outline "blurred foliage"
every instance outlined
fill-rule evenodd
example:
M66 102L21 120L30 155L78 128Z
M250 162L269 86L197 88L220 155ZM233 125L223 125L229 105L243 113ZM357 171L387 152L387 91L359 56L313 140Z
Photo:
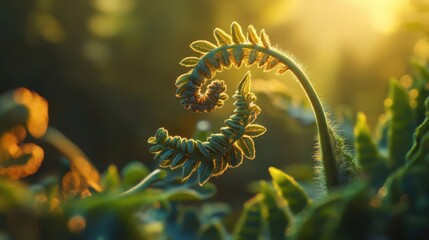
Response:
M58 177L49 177L38 183L30 185L15 181L2 179L0 185L0 220L1 232L3 236L13 239L153 239L159 239L163 235L167 236L176 234L171 226L183 227L184 234L189 234L189 229L195 229L196 233L206 236L217 233L217 229L221 227L218 221L229 209L216 204L216 208L211 208L207 215L201 214L201 223L197 225L177 217L179 202L205 199L213 195L215 190L213 185L208 184L203 187L197 186L197 179L192 179L185 184L178 182L180 174L162 172L162 184L154 184L148 188L139 190L133 194L119 194L128 188L125 183L135 182L135 178L131 174L120 175L113 165L103 174L102 181L106 191L91 196L71 197L61 185ZM141 163L131 163L124 167L141 176L145 176L147 172ZM180 226L185 223L190 226ZM192 216L196 217L194 211Z
M328 239L424 239L429 236L428 205L429 194L424 175L428 173L429 125L429 98L425 97L426 116L423 122L416 116L421 116L420 109L407 97L409 93L417 92L416 96L426 93L426 89L419 86L428 86L429 78L419 78L416 83L407 85L407 89L397 84L396 80L392 80L389 97L386 101L386 110L388 114L388 124L381 124L378 128L389 128L378 138L386 138L388 142L388 151L384 151L385 146L376 146L377 139L373 139L364 114L360 113L354 130L355 138L355 160L359 167L360 177L354 181L322 198L310 200L302 189L290 176L275 168L270 169L277 195L277 206L284 210L284 216L293 216L293 221L286 217L282 220L270 215L270 211L263 213L264 207L270 209L270 196L266 195L267 187L263 187L259 193L245 205L242 215L235 231L238 240L248 232L253 239ZM414 132L412 147L391 149L396 143L407 142L406 135L411 137ZM283 234L279 237L272 238L276 228L281 228ZM419 70L428 73L429 67L419 67ZM260 209L260 213L255 214L256 209ZM390 164L397 161L400 163ZM244 219L254 219L249 221ZM242 239L251 239L246 237Z

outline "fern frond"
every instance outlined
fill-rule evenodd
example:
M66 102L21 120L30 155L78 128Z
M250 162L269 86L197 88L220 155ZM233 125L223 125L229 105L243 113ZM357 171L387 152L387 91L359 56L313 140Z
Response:
M158 160L161 167L174 169L181 167L183 180L187 179L196 171L201 185L208 181L211 177L220 175L225 172L228 168L233 168L242 164L244 158L249 159L254 159L255 155L255 148L253 138L260 136L266 131L265 127L253 123L261 110L255 103L257 98L251 91L251 77L249 71L241 81L236 92L233 97L237 100L234 103L235 108L234 113L229 119L225 120L226 126L221 128L219 133L211 134L206 141L202 142L198 140L183 138L179 136L169 136L168 131L163 128L158 129L154 137L149 138L148 142L152 145L149 151L155 155L154 159Z
M195 51L202 54L199 58L195 57L187 57L181 61L181 65L194 68L184 75L179 76L176 82L177 89L176 94L181 100L186 109L191 109L196 112L209 112L222 106L227 97L225 93L226 87L222 81L215 80L207 87L212 91L201 92L202 87L207 81L212 79L218 71L220 72L233 66L240 68L244 63L248 66L255 64L259 67L264 68L265 71L269 71L279 67L277 73L282 74L286 72L289 68L276 57L275 51L266 51L269 49L273 50L269 38L263 29L258 36L253 26L248 26L247 39L239 23L233 22L231 26L230 35L217 27L214 31L214 35L217 45L201 40L191 43L190 47ZM213 83L217 86L213 88Z
M188 72L179 76L176 81L176 97L180 98L180 103L187 109L191 109L195 112L209 112L224 105L224 101L228 99L225 82L220 80L214 80L208 85L204 94L201 87L214 78L216 73L228 69L232 66L237 67L255 65L267 71L276 70L276 74L283 74L289 70L296 76L306 94L313 108L318 128L321 159L323 163L322 174L328 188L334 188L342 184L341 179L344 171L340 173L337 168L338 164L343 164L343 151L338 151L332 146L337 143L331 139L341 139L332 135L320 100L311 83L306 75L295 61L277 49L273 48L267 34L262 30L257 34L253 26L249 26L246 35L238 23L233 22L230 29L230 35L217 27L213 33L216 44L203 40L193 42L190 46L193 50L201 54L199 57L189 57L182 60L181 64L192 68ZM255 155L252 136L244 134L247 124L251 124L260 112L260 108L254 104L256 97L249 93L250 85L250 76L246 75L239 87L239 92L233 96L238 100L234 103L237 108L234 115L225 121L226 127L221 129L221 133L210 136L202 146L210 152L210 158L205 158L206 164L201 164L201 159L195 155L199 148L195 147L195 153L183 147L178 151L170 146L170 142L176 143L178 139L166 137L165 142L155 138L148 140L156 146L152 152L156 153L155 158L161 160L161 167L177 167L183 165L185 179L198 169L201 184L208 180L210 176L220 175L229 167L235 167L241 164L243 158L253 159ZM256 129L253 137L260 135ZM211 169L211 175L207 175L207 169ZM164 135L168 136L165 130L160 130ZM199 145L190 140L193 146ZM179 153L184 155L176 157ZM243 118L247 119L244 123Z

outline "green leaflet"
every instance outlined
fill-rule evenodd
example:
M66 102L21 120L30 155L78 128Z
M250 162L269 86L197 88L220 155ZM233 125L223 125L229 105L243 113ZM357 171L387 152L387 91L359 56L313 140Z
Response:
M244 134L250 137L257 137L262 135L266 132L266 128L261 125L255 124L249 124L245 129L245 130Z
M286 212L286 211L278 206L277 203L276 195L274 191L271 186L267 184L268 183L263 181L261 182L263 198L263 203L262 208L264 212L263 216L266 220L268 226L270 239L276 239L280 240L285 239L285 235L286 229L291 222L290 216Z
M264 46L267 48L270 48L271 46L271 45L268 35L266 34L264 29L262 29L260 33L260 38L263 45Z
M237 145L241 150L246 158L253 160L255 157L255 147L254 142L251 137L246 136L244 136L236 142Z
M233 22L231 25L231 33L233 42L238 44L243 43L246 41L245 35L244 35L241 27L237 22Z
M216 48L217 47L213 44L207 41L203 40L199 40L192 42L190 45L191 49L199 53L205 54Z
M274 167L270 167L269 172L272 178L272 181L276 191L277 195L283 199L293 213L296 214L300 213L304 208L308 206L311 202L307 195L304 191L299 185L293 178L282 171Z
M232 50L233 62L235 66L235 67L240 68L242 65L244 57L244 53L243 48L239 47L236 47L238 48Z
M391 99L391 104L388 108L388 113L390 117L389 121L388 130L389 163L389 167L393 170L397 168L405 162L405 157L412 144L412 133L413 121L411 108L409 104L409 98L407 93L399 84L397 80L393 79L390 82L389 99Z
M204 184L205 183L209 180L213 166L211 166L211 164L205 161L201 161L200 165L198 168L198 177L200 184Z
M263 227L262 206L263 196L262 194L258 194L244 204L244 208L236 225L234 229L233 238L235 240L257 240L262 233Z
M232 40L230 36L225 32L221 29L217 28L214 30L214 34L213 34L219 46L228 45L232 44Z
M256 32L255 28L251 25L249 25L248 30L247 36L247 40L252 43L258 45L260 42L260 40Z
M201 58L195 57L187 57L182 60L181 61L179 64L186 67L192 67L196 66L200 59Z

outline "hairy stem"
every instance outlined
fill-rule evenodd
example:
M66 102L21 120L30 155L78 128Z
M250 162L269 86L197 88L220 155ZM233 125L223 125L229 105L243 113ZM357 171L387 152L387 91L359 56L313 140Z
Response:
M320 146L324 173L326 180L328 189L338 187L340 184L339 176L337 166L329 130L327 119L320 100L313 86L306 75L297 64L284 54L279 51L252 44L239 44L240 47L249 49L253 49L268 54L278 60L289 68L297 78L310 102L314 111L315 116L318 129L318 138ZM228 45L216 49L216 51L220 51L224 49L232 48L236 48L238 45Z
M325 113L322 106L321 102L314 88L306 75L292 60L288 58L284 55L273 51L273 56L280 60L282 62L287 65L297 78L304 90L311 104L314 111L315 116L318 129L318 135L322 158L327 184L328 189L331 188L336 187L340 184L334 152L330 136L328 124Z

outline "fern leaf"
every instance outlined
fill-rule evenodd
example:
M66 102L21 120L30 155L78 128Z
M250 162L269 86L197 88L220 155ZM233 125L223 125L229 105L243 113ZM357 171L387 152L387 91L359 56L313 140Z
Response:
M231 25L231 34L233 42L238 44L245 43L246 39L241 27L237 22L233 22Z
M220 61L225 68L228 69L231 67L232 63L231 59L230 58L231 55L230 54L228 51L229 50L224 50L221 52L221 56Z
M256 45L259 45L260 41L260 40L256 32L255 28L251 25L248 26L248 30L247 37L248 41Z
M222 127L219 133L215 133L210 135L204 143L198 140L182 138L178 136L169 136L168 131L163 128L157 130L154 137L148 138L148 143L152 145L149 149L151 153L155 154L154 159L159 161L160 167L173 169L181 167L183 180L187 179L196 171L201 185L208 181L210 177L221 175L229 168L238 167L243 161L244 157L251 159L255 159L255 146L252 138L262 135L266 130L263 126L256 124L252 124L260 112L260 108L255 104L256 100L255 96L251 91L251 80L250 75L248 72L240 82L237 90L233 97L237 100L234 103L235 108L234 113L229 119L225 120L226 127ZM224 83L221 81L213 81L209 86L208 91L220 91L213 88ZM219 94L218 97L222 101L226 99L226 94ZM217 98L214 101L209 98L210 102L215 102ZM192 81L192 74L189 79Z
M258 57L258 52L255 50L251 50L251 51L248 57L247 61L249 66L253 64L257 61Z
M244 155L247 158L251 160L253 160L255 157L255 147L253 139L247 136L244 136L236 142L237 146L241 149Z
M250 93L251 85L251 80L250 73L248 72L243 79L239 84L238 87L238 92L239 94L244 96L249 94Z
M202 185L207 182L210 178L213 167L209 163L205 161L201 161L201 162L198 168L198 180L200 185Z
M266 72L271 70L278 66L279 65L279 61L276 59L272 58L265 66L264 71L266 71Z
M249 124L245 129L244 135L246 135L250 137L257 137L263 135L266 131L267 130L264 126L257 124Z
M288 70L290 69L285 65L282 64L281 67L279 67L276 73L277 75L281 75L283 74Z
M268 54L261 54L264 56L260 59L262 60L259 60L258 67L262 67L269 61L270 57L270 55Z
M192 67L196 66L200 59L201 58L195 57L187 57L182 60L181 61L179 64L186 67Z
M235 48L232 52L233 58L233 62L235 66L235 67L240 68L243 62L244 54L244 52L242 48L240 47Z
M184 181L189 178L196 169L197 169L198 165L199 162L194 159L190 158L192 159L188 159L184 164L182 168L182 177L183 181Z
M267 48L270 48L271 46L270 40L267 34L266 34L264 29L262 29L260 33L260 38L263 46Z
M206 148L204 144L199 140L197 140L197 146L198 150L203 156L205 158L208 160L212 158L211 157L210 153Z
M223 155L216 155L213 161L214 165L212 173L213 176L218 176L223 174L228 167L228 163L226 159L226 158L223 157Z
M241 165L243 161L243 153L240 149L236 147L232 147L229 151L227 156L229 157L227 158L229 167L233 168L237 167Z
M171 168L174 169L181 167L185 162L187 159L186 155L182 153L179 153L173 157L171 161Z
M222 71L222 64L221 64L219 56L214 52L207 54L207 56L208 62L211 67L212 68L216 71Z
M195 51L196 52L204 54L209 52L216 48L217 47L213 44L207 41L203 40L197 40L199 41L195 41L190 44L191 49Z
M220 46L229 45L233 43L231 36L230 36L225 32L222 30L218 28L217 27L214 31L214 36L217 42L218 46Z

